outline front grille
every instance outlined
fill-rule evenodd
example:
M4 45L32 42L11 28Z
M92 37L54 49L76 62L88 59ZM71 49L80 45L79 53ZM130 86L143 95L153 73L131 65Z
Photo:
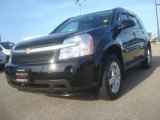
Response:
M11 60L12 64L30 64L35 63L46 62L52 59L53 55L54 52L52 51L42 51L44 52L39 52L27 54L19 54L13 53L12 56L12 62Z
M51 40L51 42L46 42L42 44L43 43L38 43L29 45L25 45L15 46L17 47L13 50L23 50L29 47L31 49L37 48L41 48L43 44L43 47L54 46L62 44L62 42L60 41L54 41L54 44Z

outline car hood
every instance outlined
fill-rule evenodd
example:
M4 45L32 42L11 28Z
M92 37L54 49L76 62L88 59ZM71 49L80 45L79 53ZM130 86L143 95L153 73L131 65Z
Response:
M17 49L24 46L25 47L26 46L27 47L34 46L38 46L36 45L41 46L49 44L57 44L62 43L65 38L73 34L74 33L57 33L55 34L50 34L42 37L38 37L33 39L28 40L18 43L15 47L15 49Z
M85 33L88 33L92 35L92 36L100 34L97 32L100 31L109 31L109 29L108 29L109 27L98 27L100 28L92 29L88 30L79 32L65 33L57 33L51 34L41 37L36 38L29 40L21 42L16 45L14 49L16 50L28 48L28 47L31 48L40 47L44 46L55 45L62 44L65 38L66 39L70 37Z

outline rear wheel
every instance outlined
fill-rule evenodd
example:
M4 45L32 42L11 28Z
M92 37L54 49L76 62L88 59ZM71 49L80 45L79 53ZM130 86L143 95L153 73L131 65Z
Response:
M122 85L122 69L119 59L114 55L108 55L106 61L105 68L104 70L102 83L101 87L99 91L99 97L103 99L114 100L118 98L119 97Z
M147 49L145 60L141 62L141 67L147 69L151 68L152 61L151 63L152 59L151 48L149 46Z

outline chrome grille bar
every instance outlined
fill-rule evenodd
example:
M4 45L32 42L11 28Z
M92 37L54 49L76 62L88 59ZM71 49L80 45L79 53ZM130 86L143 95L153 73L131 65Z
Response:
M59 49L63 48L70 47L74 46L78 44L78 42L74 42L75 43L60 44L62 45L50 46L46 47L36 48L30 49L30 53L40 52L45 51L47 51ZM23 54L27 52L24 50L14 50L11 52L18 54ZM26 49L27 49L27 48L26 47Z

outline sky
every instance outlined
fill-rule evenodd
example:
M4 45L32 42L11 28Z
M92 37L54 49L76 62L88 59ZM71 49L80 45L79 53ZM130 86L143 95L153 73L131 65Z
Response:
M80 15L79 14L79 9L77 5L75 5L74 0L0 0L0 30L1 40L4 41L9 41L14 42L16 43L21 41L26 37L34 36L43 34L47 34L49 33L62 22L68 18L71 17ZM155 15L155 11L154 0L88 0L82 4L82 14L85 14L99 11L111 9L117 7L122 7L131 11L138 15L144 24L144 25L148 31L153 31L151 32L156 33L157 29L156 19ZM160 18L160 6L159 6L158 10L159 12L158 14ZM157 0L158 3L160 3L160 0Z

